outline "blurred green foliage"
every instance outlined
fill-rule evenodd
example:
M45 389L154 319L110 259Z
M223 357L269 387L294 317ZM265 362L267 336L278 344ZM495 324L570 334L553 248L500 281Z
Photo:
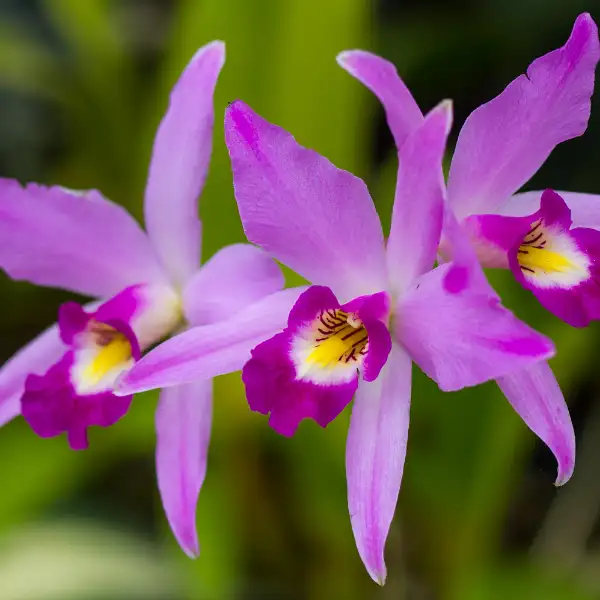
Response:
M114 428L93 432L90 451L73 453L62 439L40 440L17 419L0 434L0 596L3 600L167 598L180 599L281 598L317 600L383 598L470 600L588 600L600 597L600 557L596 524L600 503L596 472L600 449L599 383L596 370L599 341L597 326L574 331L544 312L504 273L492 273L492 281L509 307L555 340L559 354L552 363L570 403L580 441L580 461L573 480L562 490L553 489L554 465L550 455L519 420L494 384L445 395L416 370L410 441L401 498L387 548L389 582L382 590L370 581L356 553L347 512L344 461L348 411L325 431L308 422L291 441L277 436L260 416L249 413L237 375L221 378L215 384L215 420L208 475L199 502L198 521L203 553L197 561L187 559L172 539L160 507L153 472L155 394L138 395L131 413ZM169 90L196 48L217 38L227 43L227 62L217 88L215 142L210 175L201 200L205 258L227 243L243 240L233 196L228 161L220 123L227 102L241 97L267 118L290 130L298 140L367 180L384 223L388 225L397 164L379 105L333 60L339 51L360 46L392 59L425 109L447 96L455 99L457 125L474 107L496 94L535 57L563 43L578 11L600 9L598 2L437 1L303 0L30 0L0 5L0 167L2 175L78 188L95 187L139 216L153 135L167 103ZM2 354L5 359L50 322L67 295L2 279ZM533 185L599 192L600 127L594 118L586 137L558 150L534 180Z

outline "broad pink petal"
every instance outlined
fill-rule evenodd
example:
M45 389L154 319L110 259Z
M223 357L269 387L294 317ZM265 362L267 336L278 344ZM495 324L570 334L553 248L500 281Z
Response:
M556 193L562 197L571 211L572 227L584 227L596 229L600 229L600 195L573 192L557 191ZM509 216L525 216L537 212L540 208L540 202L543 190L527 192L516 194L507 199L499 208L499 214Z
M203 326L194 327L168 340L144 356L120 381L117 386L117 394L123 395L146 390L177 385L240 370L250 358L250 352L255 346L279 332L286 326L289 312L304 288L293 288L277 292L233 315L228 320Z
M375 94L383 106L386 114L388 125L392 133L398 150L402 147L408 135L419 126L423 119L422 113L412 95L398 74L395 66L389 61L368 52L360 50L353 50L340 53L337 57L338 64Z
M148 233L160 257L176 282L182 284L199 267L201 244L201 226L198 215L197 199L202 190L207 173L212 150L213 114L213 95L218 77L225 60L225 45L221 42L213 42L199 49L188 65L171 93L169 108L159 127L154 144L145 197L145 220Z
M171 528L180 546L191 558L200 554L196 526L196 507L199 493L205 477L212 418L212 379L202 379L184 385L171 387L161 391L159 403L156 414L157 447L156 452L156 468L158 484L164 509Z
M122 207L107 200L97 191L76 192L57 187L46 187L31 183L24 188L14 180L0 179L0 266L12 279L29 281L36 284L68 289L85 295L107 297L132 284L164 280L164 275L149 240L134 219Z
M385 581L386 569L384 558L384 547L397 502L404 466L409 425L412 361L401 347L394 345L387 364L378 379L371 383L361 382L355 396L347 442L346 461L349 512L358 551L371 577L382 586Z
M3 425L19 414L21 410L20 401L24 390L25 380L29 374L43 374L51 365L59 360L65 352L67 348L60 338L57 325L53 325L19 351L0 368L0 425Z
M573 473L575 461L575 436L568 409L558 383L547 362L540 362L525 369L517 371L496 380L499 386L515 410L528 426L553 452L558 462L558 472L555 485L562 485L568 481Z
M497 97L475 110L467 119L460 133L448 179L448 200L459 218L476 213L490 213L533 176L557 144L583 134L586 129L590 113L590 100L594 86L594 71L600 55L597 27L589 14L582 14L576 20L570 38L564 46L537 59Z
M225 319L254 302L281 289L284 285L284 277L277 264L260 248L247 244L235 244L221 249L194 274L185 286L183 294L185 316L191 325L201 325Z
M452 275L452 264L445 264L419 278L416 286L400 299L396 312L398 316L395 320L395 339L405 347L413 359L426 374L437 382L443 391L454 391L467 386L473 386L529 366L554 354L554 349L551 341L531 329L503 307L491 289L478 278L466 278L457 285L457 275Z
M409 286L415 278L431 269L435 261L439 246L442 227L445 189L442 168L442 163L447 136L451 128L452 116L452 105L448 101L441 104L427 115L425 119L407 138L399 154L400 159L390 234L387 246L388 271L392 290L398 292Z
M385 259L382 229L375 208L364 183L353 175L337 168L316 152L300 146L290 134L263 119L242 102L236 101L227 108L225 123L226 141L232 163L235 193L244 229L248 239L315 284L331 287L342 303L356 296L377 292L385 288Z

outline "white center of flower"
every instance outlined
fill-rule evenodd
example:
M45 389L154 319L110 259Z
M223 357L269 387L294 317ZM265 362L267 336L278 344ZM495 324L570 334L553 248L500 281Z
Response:
M555 287L568 288L575 286L589 277L589 259L576 245L572 238L567 233L545 226L543 220L540 219L531 224L531 228L523 240L519 248L517 257L519 265L524 277L538 287L549 288Z
M120 375L134 364L131 345L126 336L107 324L92 321L89 325L87 331L82 334L81 346L75 352L75 362L72 369L72 377L76 392L81 395L97 393L111 389Z
M349 314L339 309L332 309L327 311L323 311L316 320L307 327L299 331L293 340L291 357L296 369L297 378L311 381L317 383L338 383L355 378L357 369L362 363L368 352L368 334L361 320L354 314Z

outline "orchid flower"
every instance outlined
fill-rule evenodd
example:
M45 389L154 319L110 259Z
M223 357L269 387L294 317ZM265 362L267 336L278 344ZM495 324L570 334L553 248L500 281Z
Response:
M585 133L590 114L595 69L600 56L597 27L588 13L577 18L570 37L564 46L537 59L497 97L476 109L467 119L459 135L448 178L448 202L475 244L481 264L485 267L510 269L519 283L534 294L543 306L571 325L581 327L600 317L600 287L598 278L600 266L600 202L597 196L570 193L534 192L515 194L541 166L557 144ZM373 91L383 104L397 147L401 147L407 136L423 119L421 111L391 64L381 58L362 51L349 51L338 55L339 64Z
M311 418L324 427L354 398L346 459L350 516L359 553L372 578L381 583L385 580L384 545L397 501L405 456L408 431L412 361L448 392L475 385L534 363L552 354L551 344L504 309L482 273L476 257L450 212L444 213L443 155L451 121L451 104L447 101L435 108L407 138L400 161L390 234L386 244L377 214L363 181L337 168L320 155L299 145L290 134L264 120L239 101L227 109L225 131L233 169L235 194L247 238L313 283L298 299L290 313L285 330L256 346L242 373L250 408L270 416L269 425L283 435L292 435L302 419ZM433 270L444 218L455 260Z
M324 427L355 397L348 442L347 463L350 514L359 552L372 578L381 583L385 580L384 547L400 487L408 431L412 360L447 391L475 385L539 361L554 352L551 344L504 309L482 274L476 257L447 213L455 258L432 272L444 219L444 193L441 163L451 119L451 106L447 101L434 109L407 139L399 174L390 236L386 247L380 222L364 182L312 151L301 147L290 134L264 120L238 100L229 106L226 113L226 140L232 163L236 198L247 238L314 284L300 295L280 332L252 349L242 374L251 409L270 414L270 425L283 435L292 435L301 419L311 418ZM197 327L160 345L134 366L120 381L120 393L178 384L200 374L209 377L222 371L228 359L221 349L247 325L239 322L210 333L209 343Z
M85 308L72 301L61 306L58 321L0 368L0 423L4 423L21 412L33 431L44 438L65 433L72 449L87 448L87 427L112 425L127 413L133 396L118 397L113 393L117 380L152 345L187 326L202 324L208 327L231 318L252 319L252 338L245 350L243 340L230 350L229 359L243 364L250 348L282 327L298 292L279 292L284 277L273 260L256 247L241 243L224 248L200 267L201 230L197 214L197 199L203 186L211 156L213 120L213 92L225 58L224 44L216 41L198 50L172 92L169 109L160 125L154 145L145 198L146 234L126 211L96 191L78 192L32 184L22 188L17 181L0 180L0 266L14 279L61 288L99 299ZM190 556L199 553L194 511L205 473L211 422L212 381L195 378L188 383L162 391L156 415L157 444L156 463L158 483L167 518L180 545ZM269 320L258 321L252 317L261 305L271 312Z
M584 133L589 118L595 68L599 55L597 28L588 13L577 17L571 36L564 46L536 60L494 100L478 108L469 116L460 132L448 179L448 202L475 246L482 266L509 266L520 283L533 291L546 307L573 324L584 324L600 307L600 291L596 277L600 245L600 211L594 213L592 197L584 195L531 192L513 195L535 172L558 143ZM574 434L562 392L548 364L541 362L497 378L497 384L526 423L551 449L559 461L558 485L564 484L573 472L575 456ZM401 153L411 134L422 125L424 118L417 104L391 63L370 53L356 50L343 52L338 57L339 64L374 93L383 105L397 149ZM449 254L446 234L441 243L442 254ZM575 211L572 224L569 208Z

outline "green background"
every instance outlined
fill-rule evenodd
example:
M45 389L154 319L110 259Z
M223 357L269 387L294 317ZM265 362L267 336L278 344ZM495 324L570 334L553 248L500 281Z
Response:
M555 463L550 453L520 421L494 384L445 395L415 369L410 441L400 501L387 545L388 583L381 589L368 578L355 548L347 512L344 463L348 410L325 430L307 421L292 440L284 439L267 427L266 418L248 411L237 374L216 380L214 424L207 479L197 508L202 554L195 562L183 555L170 535L156 489L153 458L155 394L139 395L127 417L109 430L93 430L88 452L70 452L64 439L39 440L19 418L0 431L0 596L2 600L232 599L581 600L600 598L600 419L597 323L585 330L571 329L544 311L505 273L489 274L508 307L555 340L559 353L552 363L571 408L578 439L578 464L572 481L562 489L554 489ZM5 0L0 3L0 176L80 188L98 188L139 217L151 144L172 84L198 47L216 38L227 42L227 61L217 88L213 161L199 207L204 221L204 257L228 243L242 240L221 126L225 104L240 97L268 119L290 130L299 141L366 180L387 228L395 178L395 155L380 107L370 94L335 64L338 51L358 47L373 50L393 61L425 111L444 98L454 98L455 122L451 146L464 119L477 106L497 94L537 56L565 43L577 13L587 10L600 19L600 3L575 0L379 0L118 0ZM1 276L0 356L6 359L53 320L66 293L13 282ZM559 147L529 185L600 193L600 120L593 116L586 136Z

